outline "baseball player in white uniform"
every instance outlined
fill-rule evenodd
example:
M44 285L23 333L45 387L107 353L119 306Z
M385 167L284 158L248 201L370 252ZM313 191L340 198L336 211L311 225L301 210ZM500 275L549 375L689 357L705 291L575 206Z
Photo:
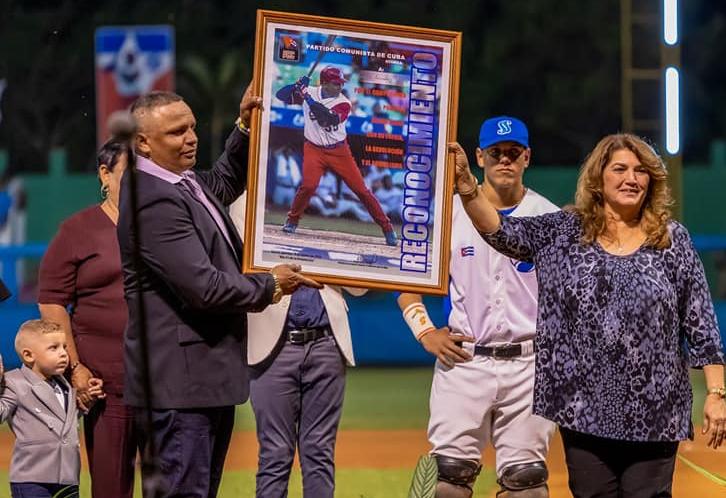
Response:
M397 246L397 236L390 220L386 215L377 199L365 184L363 177L347 143L346 121L351 111L351 103L342 92L342 87L346 80L341 70L333 66L329 66L320 71L320 85L309 87L309 78L303 77L294 84L286 86L277 91L276 96L287 104L302 105L304 118L304 131L303 176L282 229L284 233L292 234L296 231L299 221L316 190L321 177L328 170L333 172L345 182L363 204L373 219L382 229L386 245Z
M534 339L537 311L537 283L532 262L513 260L498 253L483 240L464 211L459 197L455 196L453 206L449 296L452 307L447 327L438 328L431 322L419 294L400 294L398 301L409 327L425 349L437 357L430 398L430 415L428 435L438 467L437 498L468 498L472 496L472 487L481 469L480 458L485 445L491 442L496 452L496 472L501 489L496 496L511 498L548 498L546 456L554 424L532 413L534 374ZM476 158L484 173L482 191L504 216L530 216L556 211L557 207L539 194L523 186L522 176L530 161L527 127L517 118L502 116L486 120L481 128Z

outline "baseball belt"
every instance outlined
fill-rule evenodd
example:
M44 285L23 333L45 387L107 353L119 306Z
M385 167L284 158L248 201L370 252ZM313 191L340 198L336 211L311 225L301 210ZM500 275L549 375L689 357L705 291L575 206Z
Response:
M497 359L508 359L530 355L533 351L533 340L529 340L519 343L511 343L492 345L480 345L478 344L474 346L474 354L477 355L491 357Z
M287 331L287 339L291 344L300 345L316 340L323 337L332 335L332 330L328 327L321 327L319 328L307 328L296 330L291 330Z

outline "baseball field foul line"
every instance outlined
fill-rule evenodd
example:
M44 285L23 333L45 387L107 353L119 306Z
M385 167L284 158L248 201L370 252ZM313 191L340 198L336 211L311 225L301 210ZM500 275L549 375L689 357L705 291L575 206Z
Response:
M726 480L718 475L709 471L703 467L700 466L679 454L676 456L684 463L701 475L705 477L713 482L722 486L726 486Z

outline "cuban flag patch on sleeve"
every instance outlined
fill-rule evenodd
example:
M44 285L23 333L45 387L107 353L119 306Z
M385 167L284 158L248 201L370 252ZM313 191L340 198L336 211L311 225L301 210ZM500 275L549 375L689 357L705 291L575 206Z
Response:
M460 248L460 251L461 257L472 257L475 255L475 251L474 246L465 246Z

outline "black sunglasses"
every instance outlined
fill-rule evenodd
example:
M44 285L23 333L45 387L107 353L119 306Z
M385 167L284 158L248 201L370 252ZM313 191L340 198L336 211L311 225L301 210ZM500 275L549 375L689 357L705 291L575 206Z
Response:
M507 157L512 162L516 161L522 154L525 150L525 148L519 147L511 147L506 149L502 149L498 147L493 147L486 149L487 154L492 158L497 161L499 161L503 155Z

